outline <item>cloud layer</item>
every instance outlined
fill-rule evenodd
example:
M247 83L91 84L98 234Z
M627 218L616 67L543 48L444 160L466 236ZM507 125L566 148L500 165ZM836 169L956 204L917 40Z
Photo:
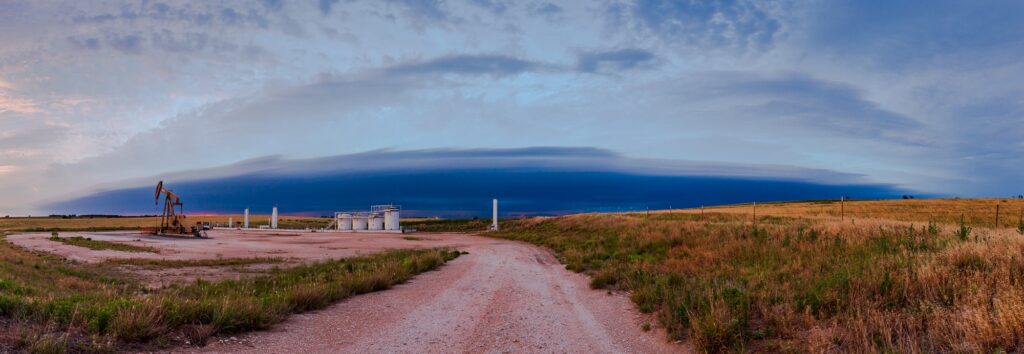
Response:
M382 150L503 149L530 146L589 146L634 158L655 161L690 161L723 166L759 166L766 177L776 172L767 166L799 166L808 171L838 171L829 178L857 175L863 182L887 184L944 195L1000 196L1020 194L1024 171L1024 63L1024 8L1017 2L912 1L880 4L857 1L705 1L615 0L598 2L471 0L433 1L155 1L63 2L14 0L0 4L0 138L0 213L39 213L54 201L94 191L97 186L178 171L211 168L271 155L300 159Z
M290 213L329 215L336 211L367 209L370 204L401 203L409 216L485 216L490 198L501 198L503 215L528 215L617 210L622 211L790 199L831 199L843 196L858 198L892 198L900 192L889 186L859 183L860 176L782 166L750 166L663 160L632 159L599 149L538 147L517 149L382 151L307 159L259 158L221 167L164 174L134 181L121 181L104 190L48 205L47 209L57 213L144 214L155 212L152 190L153 181L160 179L184 199L189 210L201 212L231 213L247 208L258 210L277 204Z

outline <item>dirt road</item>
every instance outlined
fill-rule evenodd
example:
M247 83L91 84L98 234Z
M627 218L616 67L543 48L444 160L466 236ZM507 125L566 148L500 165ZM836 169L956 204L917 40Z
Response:
M420 353L451 352L654 353L691 351L688 347L667 342L664 332L657 329L642 331L642 324L653 320L637 312L626 296L588 289L586 276L567 271L548 251L521 243L467 236L475 240L461 249L470 252L436 271L420 275L411 281L389 290L358 296L320 311L294 316L270 330L226 338L214 338L205 348L181 348L179 352L229 353L238 352L267 353Z
M665 333L656 327L650 331L642 331L643 323L656 324L650 316L639 314L626 296L589 289L587 276L567 271L548 250L523 243L463 234L403 234L232 230L214 230L210 239L180 239L142 235L136 232L61 232L62 237L80 236L100 240L156 248L158 252L127 252L89 249L52 241L47 233L8 235L8 241L25 248L48 252L81 262L100 262L110 258L209 259L225 257L283 257L298 262L347 257L381 252L389 249L449 247L469 252L436 271L426 273L390 290L357 296L320 311L296 315L266 331L212 339L206 348L179 348L178 352L314 353L437 352L520 352L654 353L691 351L688 347L667 342ZM189 281L198 276L211 279L241 276L221 268L171 269L159 274L158 280Z

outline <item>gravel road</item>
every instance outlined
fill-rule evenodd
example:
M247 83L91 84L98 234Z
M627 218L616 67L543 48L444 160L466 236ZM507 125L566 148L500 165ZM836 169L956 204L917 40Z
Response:
M462 236L476 239L461 249L469 252L436 271L421 274L409 282L388 290L354 297L323 310L294 316L270 330L223 338L212 338L205 348L180 348L179 352L230 353L368 353L505 352L558 353L648 353L691 352L691 348L681 344L667 342L665 333L656 327L648 332L641 329L643 323L654 322L649 316L638 313L625 295L589 289L587 277L567 271L549 251L522 243L471 236Z

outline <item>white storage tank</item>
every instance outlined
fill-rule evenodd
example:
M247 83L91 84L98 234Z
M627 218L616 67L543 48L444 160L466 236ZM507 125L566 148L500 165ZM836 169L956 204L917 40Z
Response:
M400 230L400 211L397 207L392 207L384 210L384 230Z
M354 216L352 220L353 220L353 225L352 229L355 230L367 230L368 226L368 217L366 216Z
M338 230L349 231L353 229L353 216L347 213L343 213L338 216L337 224Z
M368 218L368 230L384 230L384 219L378 214L371 214Z

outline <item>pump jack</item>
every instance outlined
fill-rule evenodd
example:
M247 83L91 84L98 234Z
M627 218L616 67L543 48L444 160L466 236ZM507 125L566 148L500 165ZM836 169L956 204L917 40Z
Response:
M157 234L169 234L186 235L190 233L188 228L184 224L185 215L183 213L183 204L180 197L168 189L164 188L163 181L159 181L156 187L155 194L155 205L159 205L161 194L164 194L164 204L160 227L157 231Z

